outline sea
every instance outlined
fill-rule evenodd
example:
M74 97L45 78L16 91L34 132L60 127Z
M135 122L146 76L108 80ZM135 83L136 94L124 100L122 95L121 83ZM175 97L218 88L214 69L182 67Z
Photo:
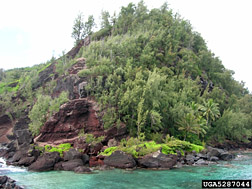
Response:
M202 188L202 180L252 180L252 153L238 153L236 157L233 161L222 161L215 165L203 166L189 166L167 170L148 170L144 169L128 170L124 170L118 169L102 171L95 171L91 174L78 174L73 172L61 171L37 172L31 172L24 168L6 165L5 160L0 157L0 175L6 175L15 180L18 185L28 189L101 189L144 189L148 188L159 189L192 189Z

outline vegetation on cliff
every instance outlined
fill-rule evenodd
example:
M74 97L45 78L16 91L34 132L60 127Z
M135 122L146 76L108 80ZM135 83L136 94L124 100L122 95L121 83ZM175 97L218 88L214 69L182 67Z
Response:
M159 145L164 137L168 134L182 140L201 145L203 141L210 142L228 140L247 142L252 135L252 97L248 90L244 87L244 83L240 83L233 78L234 72L225 68L219 59L208 49L204 40L199 33L193 31L191 24L169 9L166 3L159 9L148 10L143 1L135 5L131 3L127 7L122 7L119 14L111 17L107 11L102 11L102 28L98 31L93 33L89 30L79 34L73 30L73 35L78 45L83 36L89 35L91 42L88 46L83 46L76 57L72 59L64 53L58 61L53 58L45 64L36 65L30 68L22 68L4 71L0 70L0 113L10 115L14 120L28 112L31 119L30 129L35 135L39 134L40 127L50 116L50 112L54 112L65 100L65 96L59 99L50 100L58 76L66 76L68 70L77 58L85 57L87 67L77 74L88 81L84 89L88 97L92 97L99 103L103 117L103 124L105 129L115 126L120 127L121 122L125 122L130 136L140 138L144 135L146 139L155 141L152 146ZM56 69L41 84L42 73L49 69L57 61ZM95 24L91 15L85 25L90 28ZM55 106L51 109L48 101L55 102ZM42 115L34 115L40 111ZM149 146L143 143L138 145ZM83 28L85 24L79 23Z

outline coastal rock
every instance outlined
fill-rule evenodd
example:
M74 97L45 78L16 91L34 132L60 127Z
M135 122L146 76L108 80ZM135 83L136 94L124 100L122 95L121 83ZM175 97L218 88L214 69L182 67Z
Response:
M29 166L37 159L33 156L31 157L24 157L19 160L16 164L16 165L21 166Z
M104 164L104 157L95 156L91 156L89 160L89 165L90 167L103 166Z
M215 156L211 156L209 160L214 162L219 161L219 158Z
M200 165L200 166L204 165L208 165L209 163L209 162L202 159L200 159L194 163L196 164L194 165Z
M188 165L192 165L196 160L195 156L191 154L186 155L186 159L185 157L186 162Z
M9 139L7 137L8 134L10 134L13 126L12 127L12 122L9 116L7 115L2 115L0 118L0 143L10 142L9 141Z
M71 149L68 151L63 153L64 161L67 161L75 159L81 159L82 154L78 151L77 150L72 148L73 149Z
M81 157L82 160L84 165L89 163L89 156L86 154L82 154Z
M60 159L60 154L57 152L53 152L49 153L46 153L42 156L41 156L33 163L28 167L29 170L34 171L47 171L52 170L54 169L54 165L58 162L59 162L61 158Z
M206 148L208 149L208 151L207 155L209 158L213 156L218 157L221 155L222 152L223 154L224 150L216 148L210 147Z
M166 155L160 152L156 152L152 154L149 154L138 160L138 161L140 167L149 168L171 168L175 166L177 162L177 156L175 155Z
M57 163L54 165L54 170L56 171L63 170L62 164L65 162L61 161Z
M74 171L76 173L82 173L80 174L87 173L91 173L92 172L90 168L83 166L79 166L75 168Z
M231 154L227 152L222 152L224 153L221 153L219 157L220 157L220 159L225 161L229 161L233 159L234 159L234 155Z
M81 129L84 129L86 133L92 133L95 137L100 136L104 134L103 128L100 122L94 109L95 103L92 101L85 99L76 99L70 101L67 103L62 105L59 111L50 118L44 125L41 130L41 134L36 140L39 142L49 142L53 143L57 142L57 141L61 143L66 142L74 143L74 141L78 139L78 135Z
M83 161L80 159L75 159L62 163L63 170L68 171L73 171L76 167L83 166Z
M1 185L7 183L5 182L9 179L8 178L7 176L0 176L0 183Z
M206 159L208 159L206 154L200 153L199 153L195 156L198 157L200 159L208 160Z
M13 163L19 161L24 155L25 154L21 151L17 151L12 158L13 159L8 160L8 162Z
M32 133L30 132L28 128L29 128L30 119L26 116L19 119L15 124L13 128L13 132L14 136L17 140L19 146L29 146L33 141Z
M89 160L89 156L87 154L83 154L81 153L77 150L72 148L73 149L68 150L70 151L64 152L64 161L68 161L76 159L80 159L82 160L84 165L87 164L88 164Z
M136 166L136 163L133 157L132 156L132 155L127 154L121 151L115 151L112 155L105 158L104 160L104 164L110 166L117 168L121 168L123 169L128 168L132 168Z
M16 181L6 176L0 176L0 188L7 189L22 189L24 188L17 185L16 185L15 181L16 183Z

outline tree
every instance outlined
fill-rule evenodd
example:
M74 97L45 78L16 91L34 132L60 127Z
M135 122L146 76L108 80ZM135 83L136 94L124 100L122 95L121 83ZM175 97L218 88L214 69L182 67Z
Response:
M72 36L75 40L75 44L78 44L80 40L84 39L84 38L92 33L92 30L95 25L94 18L92 15L89 16L87 22L84 23L83 18L84 20L84 17L82 13L79 13L77 16L76 20L75 18L73 29Z
M77 16L77 18L75 18L73 28L72 36L75 40L75 44L79 44L77 43L82 39L83 35L82 32L83 34L84 24L83 19L84 17L82 13L79 13Z
M207 123L207 126L212 123L210 122L213 121L220 116L219 108L217 103L214 103L213 99L209 99L206 103L206 101L204 101L204 105L202 106L201 106L200 110L203 111L203 115L206 119Z
M185 141L188 135L188 133L198 134L199 132L199 128L200 128L196 118L195 117L192 113L187 113L182 119L177 122L178 128L178 130L180 130L185 132L184 139Z
M102 11L101 16L102 21L101 22L101 27L104 28L110 28L111 26L109 21L110 15L108 11Z
M82 36L83 40L86 36L88 36L92 34L92 30L95 25L94 19L93 15L91 15L88 17L88 21L86 23L85 21L84 27L83 34L82 32Z
M2 81L5 77L5 73L3 69L1 67L0 70L0 81Z

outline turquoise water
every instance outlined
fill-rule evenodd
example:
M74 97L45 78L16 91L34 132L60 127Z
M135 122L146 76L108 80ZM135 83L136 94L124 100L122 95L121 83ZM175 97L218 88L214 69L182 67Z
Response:
M229 162L221 162L220 164L203 167L184 167L179 169L154 171L152 170L143 170L127 171L118 169L105 171L98 171L93 174L76 174L72 172L59 171L45 172L39 173L33 172L29 172L23 169L12 167L0 168L0 173L5 174L17 181L17 184L33 189L58 189L56 188L65 189L76 189L83 188L87 189L92 188L112 189L148 188L201 188L201 179L252 179L252 154L245 154L247 155L242 155L236 160Z

